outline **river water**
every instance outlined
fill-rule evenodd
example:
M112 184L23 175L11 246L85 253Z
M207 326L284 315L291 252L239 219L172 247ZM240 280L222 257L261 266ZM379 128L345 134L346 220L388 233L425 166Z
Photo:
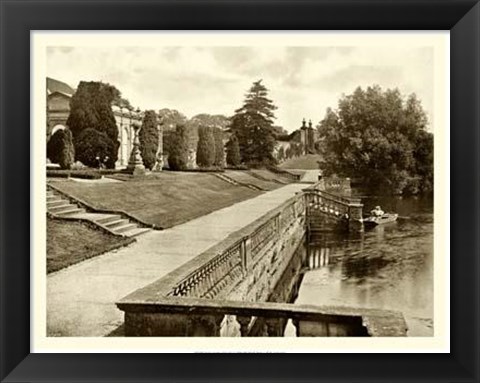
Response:
M305 270L295 303L300 304L332 305L399 310L403 313L409 327L408 336L433 336L433 200L425 198L361 198L364 205L364 211L369 211L378 204L387 212L395 212L399 214L397 222L378 226L361 234L330 232L322 232L312 237L307 245L307 258L305 262Z

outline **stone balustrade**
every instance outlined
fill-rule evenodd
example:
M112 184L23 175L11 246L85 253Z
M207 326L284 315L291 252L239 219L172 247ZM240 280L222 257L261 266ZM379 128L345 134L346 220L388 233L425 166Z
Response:
M363 225L362 221L363 217L363 205L360 199L351 197L341 196L319 189L324 186L321 182L309 188L303 189L305 196L307 218L310 222L317 216L328 216L333 217L346 223L346 225L350 230L359 231L363 231Z
M406 336L407 327L402 314L394 311L371 309L360 309L340 307L326 307L267 302L247 302L179 297L159 297L137 293L130 296L117 303L119 309L125 311L125 336L222 336L222 323L226 317L234 317L241 336L251 336L254 322L262 321L261 331L255 336L284 336L286 324L289 319L295 328L294 335L298 337L307 336L359 336L382 337L401 337Z
M304 229L302 218L305 213L304 203L302 194L298 194L264 216L242 229L230 235L222 241L164 277L153 283L151 287L158 295L167 297L180 297L213 298L223 295L247 276L259 263L265 252L271 245L277 243L295 221L303 233Z
M292 277L299 274L304 250L301 245L305 234L306 217L314 211L320 211L350 222L361 222L362 205L359 200L338 196L319 189L318 183L293 197L254 222L241 229L156 282L134 292L117 303L118 309L125 311L125 335L132 336L282 336L288 319L295 327L297 336L405 336L406 326L401 313L380 310L303 306L271 302L276 300L288 301L296 282Z

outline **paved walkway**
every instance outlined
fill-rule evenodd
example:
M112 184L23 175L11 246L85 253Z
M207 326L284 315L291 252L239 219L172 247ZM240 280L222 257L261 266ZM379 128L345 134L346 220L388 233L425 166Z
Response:
M52 336L105 336L123 323L123 313L117 309L114 303L135 290L153 282L225 238L231 233L252 222L279 205L306 186L303 184L290 184L285 186L185 223L163 231L152 231L137 238L137 242L127 247L110 252L49 275L47 279L47 335Z

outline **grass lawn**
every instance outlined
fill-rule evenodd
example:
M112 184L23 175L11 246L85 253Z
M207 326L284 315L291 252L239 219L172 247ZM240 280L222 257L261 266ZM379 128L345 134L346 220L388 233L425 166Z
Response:
M81 222L70 222L47 219L47 273L54 272L87 259L101 254L105 252L134 242L133 238L124 238L104 233L98 230L96 230Z
M209 173L165 172L137 178L126 177L127 181L113 183L93 181L85 182L79 182L72 180L51 179L48 181L65 192L89 203L95 207L112 210L123 210L148 223L164 228L172 227L230 205L256 196L262 193L243 186L230 184Z
M310 154L302 156L295 157L288 159L278 166L283 169L305 169L310 170L315 169L319 169L317 161L321 159L321 155Z

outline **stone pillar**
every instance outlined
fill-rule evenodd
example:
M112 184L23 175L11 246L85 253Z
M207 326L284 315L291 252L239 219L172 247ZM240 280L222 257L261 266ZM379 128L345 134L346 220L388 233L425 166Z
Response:
M348 225L349 231L358 232L363 232L364 230L363 219L363 204L350 204L348 207Z
M138 133L141 126L139 122L133 120L132 124L134 131L134 135L133 146L127 168L127 172L135 176L138 175L145 175L145 168L143 164L143 161L141 157L139 146L139 142Z

